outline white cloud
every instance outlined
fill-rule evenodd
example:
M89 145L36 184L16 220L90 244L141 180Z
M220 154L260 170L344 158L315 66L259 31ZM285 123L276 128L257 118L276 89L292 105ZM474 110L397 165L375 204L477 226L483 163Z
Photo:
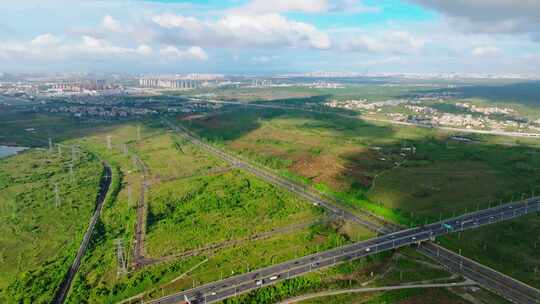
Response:
M259 63L267 63L274 60L278 58L277 56L255 56L251 58L251 61Z
M270 1L266 0L253 0L244 6L231 10L234 12L240 12L254 14L284 13L289 12L321 13L332 12L348 12L352 13L369 12L374 12L378 11L378 8L364 6L359 0L293 0L274 0Z
M23 59L50 60L60 60L96 58L97 57L108 59L112 57L127 59L142 56L148 56L152 54L152 48L146 45L141 45L135 48L119 46L113 44L105 40L86 35L77 41L65 41L51 34L44 34L38 36L31 40L26 42L22 42L0 43L0 56L6 59L12 58Z
M493 56L501 54L501 50L497 47L493 46L480 46L482 47L477 47L472 50L472 54L475 56L480 57Z
M315 26L307 23L292 21L278 14L254 15L228 15L214 22L203 22L193 17L186 17L181 15L163 14L152 17L153 22L158 25L157 34L160 40L169 44L196 45L218 47L260 48L269 47L290 47L324 49L330 48L331 43L327 34L318 30Z
M123 31L121 24L115 19L111 16L110 15L106 15L103 19L102 23L102 27L107 30L113 32L119 33Z
M152 54L153 53L153 49L150 46L146 45L141 45L136 49L136 53L140 54L141 55L148 56Z
M414 52L422 48L426 44L423 40L410 34L410 33L399 31L390 31L386 32L357 34L356 36L346 40L342 46L342 49L348 51L363 52L382 53L405 54Z
M180 50L173 46L168 46L160 49L160 56L161 56L168 60L194 60L203 61L208 59L207 53L201 48L197 46L193 46L185 50Z
M60 39L54 35L47 33L48 34L43 34L36 37L32 40L31 40L30 44L37 46L44 46L56 44L60 42Z

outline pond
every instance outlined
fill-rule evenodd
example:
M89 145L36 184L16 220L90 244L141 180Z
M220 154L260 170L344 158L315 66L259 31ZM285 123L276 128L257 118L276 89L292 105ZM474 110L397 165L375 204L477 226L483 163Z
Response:
M3 158L12 155L16 154L21 151L28 149L29 148L21 147L16 147L4 146L0 146L0 158Z

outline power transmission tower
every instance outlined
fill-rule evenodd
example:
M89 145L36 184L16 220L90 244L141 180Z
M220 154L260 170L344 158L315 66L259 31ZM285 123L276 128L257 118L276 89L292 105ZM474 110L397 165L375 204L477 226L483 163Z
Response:
M106 138L107 143L107 147L110 151L112 149L112 145L111 138L113 138L109 135L107 135Z
M59 192L58 183L56 183L54 184L55 200L55 206L58 208L59 207L61 203L60 196Z
M70 178L70 179L73 184L74 180L74 166L73 161L69 164Z
M125 257L124 253L124 249L122 239L116 239L117 262L117 276L119 276L127 274L127 269Z
M76 162L77 154L76 147L77 146L73 145L71 147L72 152L71 150L72 154L72 164Z

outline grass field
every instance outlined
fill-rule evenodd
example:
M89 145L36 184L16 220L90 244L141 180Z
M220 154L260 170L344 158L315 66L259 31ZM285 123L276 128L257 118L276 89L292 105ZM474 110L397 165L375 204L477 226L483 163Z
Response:
M127 124L75 141L107 160L117 169L114 178L119 184L119 192L105 207L98 229L98 237L93 242L90 254L86 256L69 298L68 303L114 303L142 292L158 288L156 292L145 297L153 297L161 295L160 285L167 292L218 279L220 275L227 276L264 266L346 243L371 237L372 233L348 223L317 224L278 233L257 241L236 243L217 250L205 251L198 255L177 260L172 259L132 272L126 276L117 277L116 249L115 240L122 238L128 263L132 261L136 206L143 173L131 158L136 154L148 168L149 191L147 195L149 206L149 216L147 224L147 252L158 257L165 254L179 254L209 242L214 244L251 236L253 233L268 232L267 229L287 227L295 223L318 219L322 216L314 207L255 178L236 170L232 171L223 163L174 135L163 130L155 122L149 121L141 125L141 139L137 141L137 124ZM206 258L210 259L183 279L170 284L166 284ZM111 136L112 148L107 148L106 136ZM132 195L131 204L129 198L130 187Z
M87 119L83 120L70 116L66 115L26 112L18 112L8 110L4 111L0 111L0 144L33 147L48 147L48 138L50 138L55 142L61 142L66 140L79 138L85 136L101 131L107 130L120 123L104 119Z
M226 173L165 183L150 192L149 197L150 204L147 242L149 255L156 256L178 253L213 243L242 239L260 233L269 232L276 228L294 224L309 223L319 218L322 214L311 205L294 196L238 171L233 171Z
M65 150L61 157L55 152L51 153L45 150L30 150L17 155L0 160L0 303L49 303L72 262L95 207L99 184L103 169L98 159L84 150L79 149L73 166L74 172L72 177L69 171L72 153ZM55 194L55 184L58 184L60 202L58 207Z
M287 174L301 177L304 181L336 193L357 205L370 201L402 217L414 218L418 222L438 219L440 215L448 217L501 201L508 201L539 190L538 184L540 175L534 173L540 171L540 158L537 146L526 146L521 143L502 146L495 137L477 136L478 141L471 143L461 143L449 139L451 133L429 129L374 124L329 114L319 114L294 111L238 109L207 117L192 122L192 128L202 136L274 169L283 171ZM413 146L416 153L410 152Z

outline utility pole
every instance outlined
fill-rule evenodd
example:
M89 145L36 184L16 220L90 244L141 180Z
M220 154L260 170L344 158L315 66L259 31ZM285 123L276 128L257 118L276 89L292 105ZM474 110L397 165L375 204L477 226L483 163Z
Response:
M141 139L141 130L140 126L137 126L137 141L140 141Z
M58 185L58 183L56 183L54 184L55 200L55 206L58 208L59 207L61 202L60 197Z
M72 162L73 164L76 160L76 146L74 145L71 146L72 156Z
M124 143L123 146L123 150L124 156L127 156L128 154L128 149L127 144Z
M117 263L117 277L127 274L126 260L125 259L123 245L122 239L116 239Z
M59 144L57 144L58 152L58 156L61 157L62 155L61 145Z
M69 164L70 178L70 179L73 184L74 180L74 166L73 161Z
M49 150L49 152L52 152L53 148L53 143L52 138L48 138Z

